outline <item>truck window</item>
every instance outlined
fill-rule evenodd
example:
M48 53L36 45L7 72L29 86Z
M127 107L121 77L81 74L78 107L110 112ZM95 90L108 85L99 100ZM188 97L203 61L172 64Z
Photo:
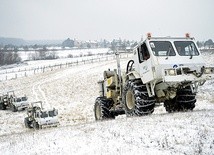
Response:
M36 117L39 118L40 117L40 113L36 113Z
M45 118L49 116L48 115L46 111L45 112L41 112L41 118Z
M157 56L175 56L176 54L172 46L171 42L167 41L150 41L150 46L152 50L154 55Z
M48 112L50 117L52 117L56 116L54 109L53 111L50 111Z
M199 53L194 43L195 42L189 41L175 41L174 43L177 51L180 56L195 56L199 55Z
M16 102L17 100L17 102L21 102L21 98L17 98Z
M21 97L22 101L27 101L27 97L22 97L22 99Z
M145 43L144 43L139 47L138 48L139 61L140 63L149 59L150 57L150 56L149 52Z

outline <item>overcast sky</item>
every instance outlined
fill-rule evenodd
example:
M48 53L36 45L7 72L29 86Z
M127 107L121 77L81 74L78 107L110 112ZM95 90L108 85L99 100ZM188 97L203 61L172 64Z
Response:
M151 32L153 36L183 36L187 31L198 40L214 39L214 0L0 0L0 37L11 37L22 38L27 40L44 39L65 39L69 37L84 40L95 40L106 39L110 40L114 38L129 39L140 40L141 36L145 36L147 32Z

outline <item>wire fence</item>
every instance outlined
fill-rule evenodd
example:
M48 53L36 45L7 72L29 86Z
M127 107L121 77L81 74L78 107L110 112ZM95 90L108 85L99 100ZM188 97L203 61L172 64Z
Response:
M89 59L83 59L85 58L79 59L74 59L69 62L60 63L52 65L43 65L45 66L34 65L34 67L26 66L25 68L21 67L23 68L6 69L0 70L0 81L5 81L22 77L26 77L37 74L41 73L45 73L45 72L57 70L67 68L74 66L82 65L87 64L95 63L96 62L107 61L116 59L116 56L114 55L103 55L105 56L95 58L93 57ZM120 58L127 58L131 56L131 54L120 54Z

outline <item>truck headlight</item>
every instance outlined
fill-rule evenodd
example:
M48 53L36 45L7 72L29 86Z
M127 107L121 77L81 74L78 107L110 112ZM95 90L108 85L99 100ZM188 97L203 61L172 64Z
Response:
M205 68L204 71L205 74L211 74L212 73L212 69L210 68Z
M173 76L177 75L176 74L176 70L174 69L168 69L167 71L168 75Z
M175 70L171 70L173 69L169 70L169 75L176 75L176 74Z

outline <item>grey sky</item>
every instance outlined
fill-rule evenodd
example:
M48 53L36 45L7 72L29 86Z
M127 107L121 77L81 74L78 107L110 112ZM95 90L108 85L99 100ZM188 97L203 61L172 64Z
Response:
M0 0L0 36L5 37L16 37L30 40L37 39L55 39L76 38L82 40L93 40L118 38L140 40L141 36L146 34L147 32L151 32L153 36L183 36L187 31L198 40L214 39L214 21L213 17L214 13L214 0Z

